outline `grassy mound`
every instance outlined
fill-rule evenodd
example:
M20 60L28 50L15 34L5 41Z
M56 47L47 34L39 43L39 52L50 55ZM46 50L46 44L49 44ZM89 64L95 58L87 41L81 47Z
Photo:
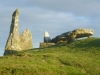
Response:
M0 75L100 75L100 38L88 38L86 39L80 40L70 44L62 45L58 45L51 47L39 49L35 49L31 50L23 51L13 55L0 57Z

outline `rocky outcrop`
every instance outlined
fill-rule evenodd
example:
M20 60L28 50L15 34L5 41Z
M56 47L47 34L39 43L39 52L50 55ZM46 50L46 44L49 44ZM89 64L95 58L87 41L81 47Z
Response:
M93 35L94 33L95 32L91 29L79 28L80 29L76 29L72 31L66 32L62 34L57 36L51 40L51 42L56 43L63 43L61 42L65 43L70 42L76 39L85 37L89 37Z
M24 33L20 36L19 37L18 26L19 15L19 11L20 10L16 9L13 14L12 16L12 20L10 30L9 36L6 44L5 49L4 55L12 54L13 53L17 51L25 50L33 48L32 43L32 36L29 30L24 31ZM30 45L30 46L29 47L29 45Z
M49 33L46 31L44 33L44 43L49 43L51 41Z

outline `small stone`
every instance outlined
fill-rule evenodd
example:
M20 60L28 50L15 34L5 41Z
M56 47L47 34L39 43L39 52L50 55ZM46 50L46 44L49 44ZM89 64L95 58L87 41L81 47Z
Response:
M44 41L45 43L49 43L51 40L48 32L46 30L44 33Z

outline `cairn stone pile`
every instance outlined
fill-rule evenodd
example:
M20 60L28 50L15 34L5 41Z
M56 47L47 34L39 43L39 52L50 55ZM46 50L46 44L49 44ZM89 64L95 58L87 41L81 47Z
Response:
M18 51L24 50L31 49L33 48L32 37L32 35L30 31L29 30L25 30L22 35L19 35L18 28L19 12L19 11L20 10L16 9L13 14L12 16L12 20L10 30L9 36L6 44L5 49L4 55L12 54Z

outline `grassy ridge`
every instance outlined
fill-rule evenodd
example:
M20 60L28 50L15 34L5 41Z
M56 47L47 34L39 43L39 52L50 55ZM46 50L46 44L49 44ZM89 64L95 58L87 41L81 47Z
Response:
M100 75L100 39L98 38L87 38L89 39L84 39L79 41L73 42L75 43L67 44L62 46L58 45L49 48L37 49L29 50L20 52L16 54L8 56L0 57L0 75Z

